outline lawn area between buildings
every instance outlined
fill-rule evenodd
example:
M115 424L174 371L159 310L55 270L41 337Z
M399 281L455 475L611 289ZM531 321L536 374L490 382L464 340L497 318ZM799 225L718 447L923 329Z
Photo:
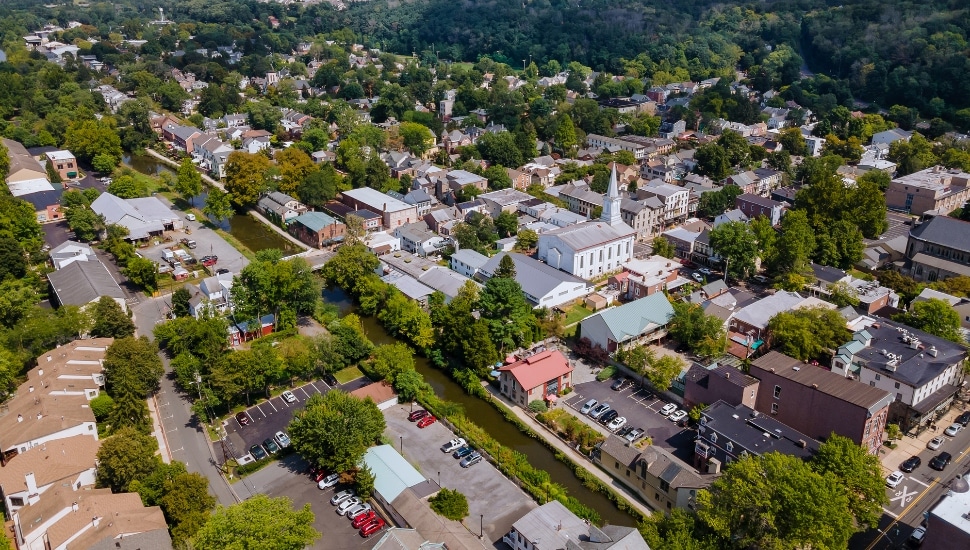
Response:
M358 379L364 376L363 372L357 366L351 366L335 373L334 376L341 385Z
M594 312L581 304L577 304L566 311L566 316L564 322L566 326L576 323L594 314Z

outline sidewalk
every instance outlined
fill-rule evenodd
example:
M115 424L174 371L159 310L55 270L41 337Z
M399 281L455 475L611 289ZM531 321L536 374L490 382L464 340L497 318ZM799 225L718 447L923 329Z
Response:
M300 241L270 221L255 210L252 209L247 212L257 220L296 245L305 251L309 251L313 249L301 241Z
M618 482L592 462L589 458L568 445L546 427L538 422L517 406L513 404L487 384L483 384L486 390L491 394L493 398L499 401L513 412L518 418L546 441L550 443L559 451L567 456L580 467L584 469L608 486L622 495L632 507L645 516L651 516L655 511L641 501L637 495L624 485Z
M159 451L162 461L166 464L171 463L172 459L170 449L165 432L162 425L161 419L158 412L156 397L153 395L147 402L149 412L152 422L152 436L157 439L159 446Z
M962 407L955 406L936 422L938 429L935 431L928 429L916 437L903 436L897 443L895 450L881 445L879 452L879 457L886 474L890 473L899 469L899 465L908 458L925 450L928 442L935 437L944 435L943 430L955 421L956 417L960 415L963 411Z

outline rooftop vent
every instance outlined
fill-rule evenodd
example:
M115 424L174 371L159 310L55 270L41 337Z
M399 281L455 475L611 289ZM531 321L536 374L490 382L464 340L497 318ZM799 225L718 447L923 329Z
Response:
M933 346L931 346L927 352L928 355L932 357L937 357L938 353L938 350Z

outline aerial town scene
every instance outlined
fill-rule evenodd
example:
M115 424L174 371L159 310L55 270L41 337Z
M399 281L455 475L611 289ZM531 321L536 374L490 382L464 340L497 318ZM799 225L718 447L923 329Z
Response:
M0 452L1 550L970 550L970 3L950 0L407 0L1 0L0 5L0 334Z

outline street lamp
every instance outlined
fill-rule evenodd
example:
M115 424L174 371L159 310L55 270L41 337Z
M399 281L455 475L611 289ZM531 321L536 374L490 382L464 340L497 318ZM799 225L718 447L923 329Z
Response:
M890 537L887 532L880 529L876 529L881 535L881 537L885 537L891 544L894 549L899 545ZM894 531L894 536L899 537L899 528L897 524Z
M440 475L440 471L437 472L438 478L437 476L439 488L441 488Z

